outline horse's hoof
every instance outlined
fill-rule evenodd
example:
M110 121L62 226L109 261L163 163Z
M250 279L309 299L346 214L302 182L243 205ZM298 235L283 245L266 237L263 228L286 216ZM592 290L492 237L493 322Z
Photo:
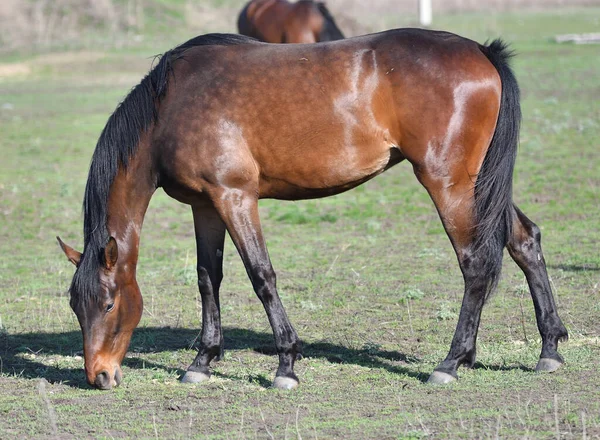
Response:
M541 358L538 362L535 369L536 372L554 372L562 366L562 362L551 358Z
M273 388L289 390L298 387L298 381L292 378L283 376L276 376L273 383Z
M186 371L185 375L181 378L181 382L184 383L199 383L204 382L210 379L210 375L201 372L193 371Z
M457 379L453 376L447 373L440 371L434 371L430 376L427 382L428 383L437 385L441 385L450 383L456 380Z

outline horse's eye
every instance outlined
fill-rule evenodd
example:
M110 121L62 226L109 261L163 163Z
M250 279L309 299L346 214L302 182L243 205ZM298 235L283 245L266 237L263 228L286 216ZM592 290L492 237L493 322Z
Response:
M114 303L110 303L112 304L107 305L106 309L106 313L107 313L113 310L114 306Z

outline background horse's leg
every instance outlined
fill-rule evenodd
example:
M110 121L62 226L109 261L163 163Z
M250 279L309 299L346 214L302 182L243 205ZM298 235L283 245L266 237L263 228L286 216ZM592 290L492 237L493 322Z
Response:
M219 290L223 275L222 270L225 225L212 204L192 206L195 228L197 251L197 261L198 283L202 304L202 326L199 351L195 359L182 379L183 382L200 382L206 380L210 377L209 364L215 357L220 358L223 353L223 339L220 316Z
M296 332L292 326L283 307L276 288L276 276L270 260L260 224L256 194L255 190L243 191L236 189L226 189L214 199L219 201L216 206L242 259L254 289L265 309L273 331L277 350L279 357L279 365L274 382L274 387L287 389L294 388L298 385L298 380L293 370L295 360L301 353L301 345Z
M502 246L493 251L501 254L491 256L486 252L475 252L474 241L475 210L473 200L473 183L465 169L464 175L455 174L452 178L455 184L448 186L446 180L435 177L437 173L426 174L418 171L417 176L432 198L455 250L464 279L465 291L457 325L448 355L436 368L428 380L433 383L446 383L457 379L457 369L460 365L473 366L476 356L476 341L482 308L496 275L486 270L486 258L501 258Z
M542 349L540 359L536 367L536 371L554 371L560 367L564 361L557 351L558 341L565 341L569 338L567 331L557 313L556 306L552 293L547 273L546 266L541 247L541 234L539 229L521 210L514 206L514 214L513 233L509 240L507 247L511 256L525 274L533 300L538 328L542 337Z

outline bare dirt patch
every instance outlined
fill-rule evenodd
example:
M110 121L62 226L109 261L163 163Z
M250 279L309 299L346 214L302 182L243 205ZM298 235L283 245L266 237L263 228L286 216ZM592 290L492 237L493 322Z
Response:
M24 63L12 63L8 64L0 64L0 78L6 78L18 76L25 76L31 74L31 68L28 64Z
M59 65L77 64L95 62L105 57L107 55L103 52L97 51L69 51L71 52L50 53L41 55L35 58L32 62L32 64L39 65L50 65L54 66Z
M70 52L52 53L43 54L27 61L15 63L8 63L0 64L0 78L11 78L29 75L36 70L50 67L52 70L61 70L75 66L79 66L83 64L89 64L98 62L106 56L105 52L82 51L68 51Z

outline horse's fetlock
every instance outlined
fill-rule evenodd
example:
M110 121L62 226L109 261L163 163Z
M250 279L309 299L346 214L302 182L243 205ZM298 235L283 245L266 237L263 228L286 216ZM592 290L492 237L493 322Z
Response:
M476 349L474 348L470 350L469 350L465 356L464 361L463 359L462 365L468 368L472 368L475 364L476 360Z

